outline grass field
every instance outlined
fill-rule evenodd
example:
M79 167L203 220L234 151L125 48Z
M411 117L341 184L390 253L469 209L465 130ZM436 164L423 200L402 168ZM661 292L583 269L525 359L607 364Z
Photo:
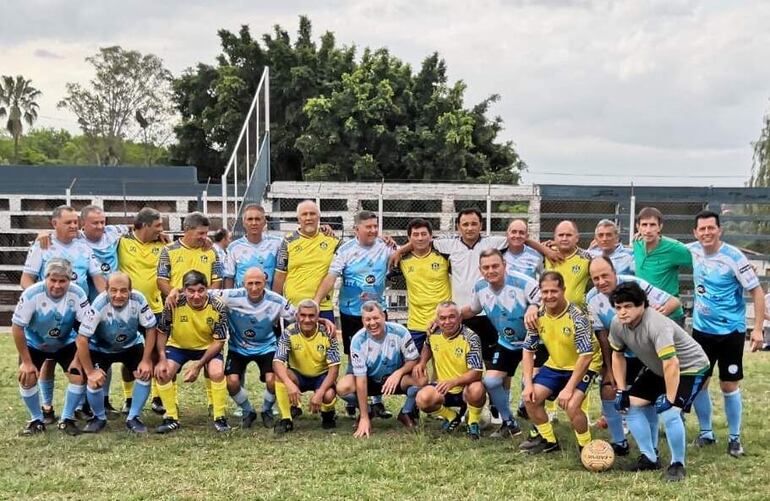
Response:
M720 397L715 399L715 426L720 442L706 451L688 447L688 478L681 484L667 485L659 480L659 473L627 474L616 469L596 475L583 469L577 457L574 436L563 423L556 428L565 450L554 455L529 457L517 452L518 440L507 442L484 438L479 442L469 442L461 432L449 437L440 435L438 422L423 419L423 430L416 434L406 434L395 420L375 420L373 438L358 441L352 438L351 419L339 418L336 433L321 431L318 417L300 417L292 434L277 439L270 430L259 427L217 435L207 417L202 384L184 385L181 396L183 430L172 436L128 436L121 420L111 421L106 432L96 436L67 437L52 428L43 436L24 438L17 435L27 418L17 391L15 350L9 335L0 336L0 499L410 499L600 499L769 499L767 482L770 471L770 435L767 416L770 408L770 353L748 354L744 390L744 446L749 454L739 461L726 456L726 430ZM63 377L57 377L56 409L61 410ZM689 441L697 427L693 414L687 418ZM154 426L160 419L147 411L144 422ZM113 381L113 401L120 401L119 381ZM391 411L397 412L401 399L385 401ZM666 444L661 444L665 462L668 456ZM252 384L252 395L262 395ZM604 430L594 435L606 439ZM621 457L619 465L632 461ZM250 383L259 379L250 373Z

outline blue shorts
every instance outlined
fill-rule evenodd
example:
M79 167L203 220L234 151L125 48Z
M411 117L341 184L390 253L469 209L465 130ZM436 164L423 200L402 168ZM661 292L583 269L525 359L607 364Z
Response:
M564 370L557 370L543 365L533 379L534 384L543 386L551 390L551 394L547 400L555 400L558 395L567 384L574 371ZM585 394L596 376L596 372L589 370L575 388Z
M335 323L334 311L332 310L321 310L318 317L328 320L333 323Z
M182 366L189 361L196 361L201 359L207 350L200 350L184 349L168 346L166 348L166 358L175 362L181 367ZM221 352L212 357L215 359L224 360Z
M326 377L328 373L324 373L320 375L312 377L304 376L294 371L294 375L296 376L300 392L314 391L318 389L322 384Z
M463 398L463 390L458 393L447 393L443 395L444 399L443 405L446 407L462 407L467 406ZM436 382L432 382L428 384L431 386L435 386L438 384Z
M415 345L417 349L418 353L421 353L422 349L427 337L426 331L419 331L409 330L410 334Z

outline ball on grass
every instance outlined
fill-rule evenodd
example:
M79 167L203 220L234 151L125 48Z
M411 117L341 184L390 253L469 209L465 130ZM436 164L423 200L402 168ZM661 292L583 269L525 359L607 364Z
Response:
M597 439L590 442L584 447L581 453L581 461L588 471L597 472L605 471L612 467L615 459L615 455L611 445L607 441Z

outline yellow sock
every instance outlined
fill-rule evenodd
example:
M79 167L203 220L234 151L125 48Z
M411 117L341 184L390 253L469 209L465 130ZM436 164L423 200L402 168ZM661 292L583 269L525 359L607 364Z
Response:
M157 380L153 377L151 380L151 399L153 399L159 397L158 387Z
M122 381L122 386L124 395L124 399L127 399L132 397L133 389L134 385L134 381Z
M591 435L590 428L588 428L586 432L582 433L578 433L576 430L575 433L577 440L579 446L584 446L588 444L591 440Z
M549 413L556 412L557 410L557 404L555 400L551 401L550 400L546 400L544 406L545 406L545 410Z
M326 412L335 410L335 406L337 399L336 395L332 402L328 404L322 403L321 406L321 410L322 412Z
M287 390L285 385L279 381L275 381L275 387L276 403L277 403L281 419L287 419L291 420L291 405L289 399Z
M217 382L209 380L211 389L211 396L213 408L213 413L214 419L225 417L227 397L227 387L226 380L222 379L221 381Z
M475 407L471 405L468 405L468 424L476 424L480 422L483 407Z
M176 380L173 380L172 383L174 387L175 395L176 395L175 402L177 408L177 412L178 412L179 404L179 397L178 384Z
M455 411L442 405L438 410L430 413L428 413L432 416L438 416L448 421L451 421L456 418L457 414Z
M166 410L166 417L178 420L178 409L176 404L177 398L177 393L175 385L171 382L166 384L157 386L158 392L161 399Z
M556 442L556 438L554 432L552 424L549 421L541 425L535 425L538 431L543 438L547 441L551 443Z
M207 404L210 406L214 405L213 404L212 393L212 382L209 378L205 377L204 379L206 395L207 397Z

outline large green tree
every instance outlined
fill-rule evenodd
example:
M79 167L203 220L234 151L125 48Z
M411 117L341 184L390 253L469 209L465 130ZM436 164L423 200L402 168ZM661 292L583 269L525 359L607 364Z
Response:
M39 106L37 99L43 94L31 85L31 80L25 78L21 75L17 75L15 79L11 76L3 76L0 85L0 119L7 118L6 128L13 138L13 155L12 162L17 163L18 157L19 141L23 133L23 125L25 121L30 128L37 118Z
M510 142L499 142L497 136L502 128L502 120L487 118L489 106L499 97L493 96L467 109L463 98L466 87L463 82L448 83L446 64L436 53L426 57L418 73L385 49L364 50L359 61L354 46L338 47L332 32L325 32L316 44L308 17L300 17L299 28L295 41L278 25L271 34L263 34L261 43L253 38L246 25L236 34L223 30L218 31L223 51L214 65L201 64L185 72L174 84L174 99L183 122L175 128L178 142L171 149L176 162L197 165L201 179L220 176L232 151L264 67L269 65L271 73L271 145L272 179L360 180L399 179L454 180L460 179L515 183L525 165Z
M753 186L759 186L766 187L770 186L770 113L764 116L763 126L758 139L753 145L754 154L753 159L752 177L749 183Z

